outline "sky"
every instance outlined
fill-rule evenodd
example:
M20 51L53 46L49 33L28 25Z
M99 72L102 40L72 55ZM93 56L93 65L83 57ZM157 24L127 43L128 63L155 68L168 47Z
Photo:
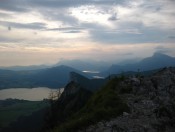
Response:
M50 64L56 63L60 60L83 59L90 59L98 61L116 61L134 58L143 58L151 55L155 52L159 52L167 54L171 56L175 56L175 0L0 0L0 66L27 65Z

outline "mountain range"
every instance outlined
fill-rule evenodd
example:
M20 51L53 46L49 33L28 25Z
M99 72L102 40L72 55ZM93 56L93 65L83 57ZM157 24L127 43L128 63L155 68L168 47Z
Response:
M74 72L87 76L87 75L82 72L67 66L65 66L61 65L63 66L58 66L50 68L43 69L37 70L18 71L4 70L0 70L0 89L9 88L25 88L42 87L57 88L61 88L65 86L69 81L69 76L70 72L74 71Z
M54 66L44 65L31 65L27 66L10 66L8 67L0 66L0 69L8 70L17 71L23 71L32 70L36 70L48 68L52 67Z
M104 61L100 61L84 60L63 60L59 61L56 65L57 66L61 65L65 65L73 68L78 69L82 71L102 71L107 70L110 65L110 63Z
M120 65L118 64L114 64L106 71L101 72L101 75L106 76L110 75L111 74L118 74L126 72L131 71L137 72L144 71L152 70L162 68L164 67L175 66L175 58L161 53L154 53L154 55L150 57L145 58L142 60L136 63Z
M78 73L89 78L94 78L92 77L101 78L101 77L105 78L110 75L115 74L119 74L123 73L130 74L134 74L137 72L142 72L150 70L158 69L164 67L175 66L175 58L164 54L159 53L155 53L153 56L149 57L137 62L130 64L114 64L110 66L109 65L111 64L108 64L109 68L107 68L107 66L105 62L98 62L95 66L95 62L86 63L85 61L71 60L73 61L63 61L53 66L48 67L44 65L38 66L33 66L34 70L28 70L32 68L33 67L31 66L26 67L22 67L21 71L19 66L18 68L17 66L15 70L14 69L15 67L10 67L14 70L1 69L0 70L0 89L7 88L27 88L40 87L59 88L64 87L69 81L69 74L72 72ZM82 72L83 68L86 69L90 71L89 73ZM94 70L101 70L101 72L94 72L90 73ZM61 65L61 64L65 64L73 66L74 68L65 65ZM88 85L88 81L83 82L87 82L87 86ZM82 78L84 77L79 77Z

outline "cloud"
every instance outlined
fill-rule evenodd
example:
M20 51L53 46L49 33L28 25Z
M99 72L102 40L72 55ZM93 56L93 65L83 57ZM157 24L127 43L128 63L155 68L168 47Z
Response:
M61 28L56 28L46 29L49 31L62 31L75 30L81 30L85 28L77 27L65 27L63 28L59 27Z
M172 52L172 50L166 47L162 46L158 46L155 48L155 52L162 53L168 53Z
M12 30L10 29L12 28L27 29L45 29L46 28L46 24L44 23L39 22L27 23L20 23L5 21L0 21L0 25L2 25L8 27L8 29Z
M133 1L127 2L130 4L120 5L116 5L116 7L112 7L112 15L107 19L111 21L110 25L115 25L111 28L101 27L100 28L96 27L95 30L91 30L89 31L90 33L91 39L97 42L100 42L104 44L118 44L125 43L123 44L132 43L147 43L151 42L156 43L168 42L167 38L166 40L167 35L174 34L175 34L174 25L175 21L175 15L173 15L173 12L175 12L175 10L171 5L172 3L168 1L167 2L163 1L158 1L154 2L152 1L148 1L138 0L138 2ZM116 10L117 14L114 13Z
M9 37L9 35L1 35L1 37L0 37L0 46L4 45L3 46L5 46L8 45L9 48L9 45L8 44L11 43L12 48L14 45L20 45L21 42L25 40L21 38ZM7 43L7 44L6 44ZM16 44L17 43L17 44Z
M85 29L84 28L78 27L65 27L63 28L56 28L46 29L46 31L53 31L65 33L83 33L81 32Z
M25 1L17 0L2 0L0 1L1 5L0 3L0 9L3 10L7 11L20 12L26 12L30 10L26 7L28 7L26 2Z
M12 48L9 52L18 48L26 48L32 50L39 48L40 49L57 48L54 53L61 52L55 56L55 58L64 57L67 53L67 58L74 56L75 58L87 57L99 59L111 59L111 56L123 56L127 57L137 55L142 56L154 52L155 50L161 52L171 52L172 54L175 49L173 46L175 30L174 24L175 22L175 1L171 0L127 0L52 0L1 0L0 9L0 47ZM154 48L158 45L163 45L163 48ZM64 51L59 49L64 47ZM144 50L147 52L143 54ZM124 48L121 48L122 44Z
M22 12L26 12L32 10L34 8L63 8L76 7L86 5L111 5L117 3L119 4L123 3L123 0L29 0L25 1L21 0L1 0L0 9L8 11Z
M115 13L107 19L110 21L114 21L119 20L117 17L117 13Z
M93 41L100 42L104 44L119 44L136 43L134 42L140 43L139 39L138 38L142 39L141 38L140 35L135 34L127 35L129 34L124 34L119 32L119 34L116 30L116 33L114 30L114 32L102 30L94 30L90 32L91 36L91 37Z
M137 26L131 24L127 24L130 26L121 26L124 28L113 29L113 30L105 28L96 28L96 30L90 30L90 36L92 40L92 41L99 42L102 44L132 44L153 43L159 43L166 42L166 37L168 33L167 32L163 32L160 30L156 30L153 28L146 28L143 26L138 24Z
M12 15L8 13L0 12L0 17L3 18L12 18Z
M66 31L63 33L80 33L82 32L77 30L74 30L70 31Z
M68 9L64 9L64 8L62 9L58 8L54 9L50 9L46 10L46 9L41 8L39 9L38 10L40 14L41 14L43 18L50 21L54 21L58 22L58 21L62 23L60 24L62 27L63 23L65 25L72 25L77 26L79 21L78 20L78 19L72 16ZM64 11L64 15L63 13Z
M34 0L30 0L30 4L31 3L34 5L45 7L60 8L74 7L86 5L109 5L113 4L112 5L116 3L119 4L124 3L123 0L51 0L53 1L49 0L36 0L38 1Z
M175 36L168 36L169 39L175 39Z

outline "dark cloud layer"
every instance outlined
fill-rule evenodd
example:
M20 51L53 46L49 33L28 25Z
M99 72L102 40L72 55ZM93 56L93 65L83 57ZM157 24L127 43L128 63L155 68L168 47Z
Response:
M127 43L132 44L152 43L160 43L165 41L168 33L166 32L161 32L161 30L157 30L149 28L139 27L134 27L130 29L129 27L125 27L125 29L123 29L117 30L119 29L111 30L104 29L95 30L91 30L90 32L92 40L97 42L101 42L103 44L129 44Z
M164 54L172 52L172 49L167 48L163 46L159 46L155 48L155 52L162 53L166 53Z
M42 8L40 7L47 8L62 8L75 7L85 5L108 5L115 4L115 3L119 4L123 3L123 0L1 0L0 9L4 10L11 11L21 12L28 11L33 8Z
M114 3L120 4L124 2L123 0L51 0L53 1L49 0L30 0L30 4L31 3L38 6L49 7L58 8L73 7L85 5L107 5L116 4Z
M77 30L73 30L71 31L66 31L62 33L81 33L82 31Z
M25 0L1 0L0 3L0 9L3 10L8 11L23 12L29 11L27 7L27 4Z
M46 27L45 28L46 24L44 23L37 22L31 23L20 23L12 22L4 21L0 21L0 25L3 25L9 28L10 27L11 28L26 29L45 29Z
M168 36L169 39L175 39L175 36Z
M166 2L162 0L149 1L138 1L140 0L134 2L130 0L129 1L123 0L1 0L0 9L7 12L0 12L0 16L4 19L0 19L0 26L4 26L10 31L15 28L22 29L29 29L43 31L48 31L66 33L81 33L85 30L88 34L88 40L102 44L115 44L148 43L159 43L167 41L174 38L173 33L174 35L175 31L170 31L169 25L174 22L172 18L172 14L173 10L171 4L174 3L172 0L167 0L167 5L165 4ZM99 9L95 12L97 17L96 20L89 22L85 20L78 19L79 16L74 16L68 8L75 8L83 6L87 6L88 5L94 5L90 8ZM34 20L30 22L25 22L9 20L12 18L18 17L18 13L27 13L29 14L33 12L37 12L42 19L41 20ZM114 25L114 29L107 25L104 25L97 21L99 15L104 15L108 14L106 18L100 21L106 21ZM83 12L81 9L77 13L85 13L81 17L86 17L86 13L88 14L89 9ZM164 16L172 20L168 21L164 20ZM53 22L54 27L49 25L53 25L47 22ZM89 15L93 15L90 11Z
M174 25L175 21L175 7L174 9L175 1L173 0L97 0L0 0L0 60L1 64L6 65L30 64L47 63L47 62L54 63L60 58L70 59L85 58L89 58L99 60L110 60L134 58L148 56L154 52L160 52L175 55L174 51L175 49L174 41L175 27Z
M77 26L76 25L78 24L78 20L74 17L70 15L68 11L65 9L54 9L48 10L42 9L38 9L38 11L42 14L44 18L50 21L59 21L65 24L69 24Z

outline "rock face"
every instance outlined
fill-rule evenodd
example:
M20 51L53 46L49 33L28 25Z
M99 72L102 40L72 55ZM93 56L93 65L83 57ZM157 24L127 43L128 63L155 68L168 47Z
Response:
M62 93L60 98L55 102L51 103L51 107L48 113L47 114L46 119L47 117L46 123L42 131L51 131L49 130L60 124L66 120L74 113L83 107L84 105L91 96L92 94L92 92L85 89L77 83L72 81L73 82L68 83L66 87L65 88L64 92Z
M120 116L109 121L102 121L98 123L95 125L89 126L86 130L86 132L142 132L174 132L175 130L175 68L164 68L150 77L144 78L139 77L137 78L128 78L123 81L120 85L120 87L116 87L116 91L120 91L119 93L120 97L127 101L127 103L130 108L131 112L129 113L125 112Z
M100 88L105 84L107 80L103 79L90 79L83 76L75 72L70 72L70 82L72 82L77 83L85 89L90 91L92 92L96 91Z

